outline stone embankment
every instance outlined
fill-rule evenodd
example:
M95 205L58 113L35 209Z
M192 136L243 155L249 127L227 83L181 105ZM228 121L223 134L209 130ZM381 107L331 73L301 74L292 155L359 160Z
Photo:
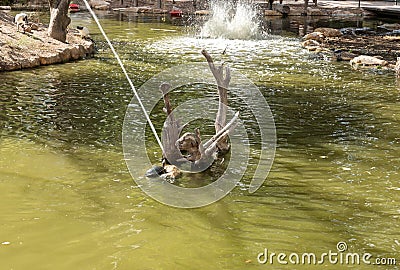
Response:
M91 57L95 51L93 41L83 39L75 33L68 33L67 38L67 43L63 43L47 36L47 28L39 24L31 24L27 29L29 32L18 31L16 25L12 23L12 17L4 12L0 11L0 71L9 71L37 67L43 65L47 65L66 62Z
M361 28L344 28L340 29L326 28L316 28L313 33L306 34L303 38L302 46L310 51L318 53L322 53L331 55L333 60L342 61L349 61L353 68L357 69L362 68L375 68L396 69L396 63L400 65L399 59L400 51L400 36L398 35L400 30L400 24L383 24L378 26L376 30L367 27Z

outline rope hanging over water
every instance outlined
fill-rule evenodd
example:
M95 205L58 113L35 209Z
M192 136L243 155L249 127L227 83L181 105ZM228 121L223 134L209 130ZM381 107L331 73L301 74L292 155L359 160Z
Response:
M127 72L118 54L115 50L114 47L106 34L99 21L96 15L90 6L87 0L83 0L86 6L96 23L98 27L108 44L115 57L121 68L134 94L139 103L139 104L154 135L163 153L164 153L164 150L163 145L147 112L136 90L134 85Z

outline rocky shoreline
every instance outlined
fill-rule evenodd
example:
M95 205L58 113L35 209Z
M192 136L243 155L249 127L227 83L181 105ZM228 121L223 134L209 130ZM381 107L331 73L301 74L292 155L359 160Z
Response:
M36 29L26 33L18 32L16 26L12 22L12 17L5 13L0 11L0 71L10 71L36 67L40 66L67 62L91 57L95 51L93 42L88 40L83 39L79 36L73 33L67 33L67 43L63 43L47 36L47 28L42 25L36 25Z
M0 71L8 71L66 62L91 57L95 51L93 42L83 39L71 30L67 37L67 43L63 43L48 37L46 27L42 25L28 33L17 32L16 27L12 22L13 18L4 11L0 11ZM314 30L305 28L300 36L310 33L303 38L302 46L313 52L329 54L334 60L343 61L349 61L360 55L375 56L386 61L389 66L394 66L400 53L400 25L394 24L391 29L384 29L379 32L369 29L336 29L335 35L319 32L309 33ZM352 7L339 7L335 8L311 4L307 9L301 1L295 2L289 1L284 4L275 3L272 10L266 9L265 2L259 2L260 10L263 10L264 16L309 16L314 18L323 17L362 17L370 15L361 9ZM134 7L117 5L115 1L91 0L90 3L93 8L102 9L112 9L116 12L125 11L140 13L152 13L156 14L167 13L168 9L158 9L153 6L144 6ZM187 12L191 12L200 16L209 15L209 10L192 10L192 1L184 0L176 1L174 8L180 8ZM79 3L82 0L74 0ZM165 4L170 3L166 0Z
M400 55L400 24L382 24L377 30L368 28L344 28L340 29L326 28L318 28L303 37L302 46L312 52L330 55L332 60L341 61L349 61L352 66L356 69L363 68L379 68L395 70L398 75L400 75L398 68L400 64L398 60Z

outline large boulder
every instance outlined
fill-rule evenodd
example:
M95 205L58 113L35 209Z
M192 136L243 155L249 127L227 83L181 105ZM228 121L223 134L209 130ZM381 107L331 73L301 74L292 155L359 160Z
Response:
M336 10L332 11L331 15L334 17L348 17L357 15L359 14L355 14L355 13L348 10Z
M141 13L148 13L152 12L152 8L148 6L140 6L142 7L138 7L138 11L136 12Z
M342 32L341 34L340 30L332 28L319 28L315 29L315 32L319 32L323 34L326 37L338 37L342 36Z
M307 9L307 15L310 16L326 16L327 14L327 13L317 8L313 8L309 7Z
M109 9L110 3L107 2L102 0L90 0L89 3L89 4L92 8L99 9Z
M200 15L201 16L206 15L210 15L210 11L208 10L197 10L196 12L195 10L195 15Z
M377 27L379 28L392 31L394 30L398 30L400 29L400 25L399 23L395 23L389 24L391 23L385 23L387 24L383 24Z
M109 5L96 5L95 7L94 5L94 9L101 10L108 10L109 9Z
M354 58L350 61L351 66L356 69L360 67L373 67L384 66L388 65L388 62L384 60L377 57L364 55L361 55Z
M302 47L303 47L309 50L310 51L315 51L321 48L321 44L315 40L309 39L310 40L305 40L305 41L301 43Z
M320 43L322 43L325 37L323 34L324 33L319 32L315 31L317 32L313 32L308 34L303 37L304 40L314 40Z
M282 13L279 12L275 10L265 10L264 13L265 16L282 16Z

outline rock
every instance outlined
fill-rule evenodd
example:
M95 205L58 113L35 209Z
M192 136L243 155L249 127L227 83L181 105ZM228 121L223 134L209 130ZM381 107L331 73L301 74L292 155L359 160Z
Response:
M59 54L57 53L51 53L45 57L41 57L40 60L41 65L48 65L62 62L62 60Z
M283 15L279 12L275 10L265 10L264 13L265 16L281 16Z
M0 6L0 10L11 10L11 6Z
M176 180L175 179L180 177L182 173L181 172L178 167L177 167L174 165L164 165L164 168L166 173L161 175L161 177L171 183L172 183Z
M199 16L206 15L210 15L210 11L208 10L197 10L196 12L195 10L195 15L201 15Z
M150 178L157 177L161 175L166 173L166 169L165 171L164 167L160 166L153 166L152 168L146 171L145 176Z
M18 70L22 68L20 64L16 62L6 62L0 61L0 71L7 71Z
M334 10L331 14L331 16L338 17L346 17L358 15L359 14L356 14L350 11L346 10Z
M100 10L108 10L109 9L109 5L98 5L93 7L95 8L93 9Z
M67 33L67 43L62 43L47 36L47 31L34 31L30 34L25 34L15 31L15 25L11 23L13 17L9 18L0 18L0 44L1 48L0 59L0 71L18 70L24 68L32 68L41 65L47 65L66 62L71 60L75 60L89 56L94 53L94 47L93 43L76 37L71 33ZM32 29L41 29L39 24L33 24L31 23L27 25ZM26 26L25 32L30 31Z
M379 26L376 27L383 29L391 31L394 30L399 30L400 28L400 24L396 23L391 24L387 23Z
M308 7L307 10L307 15L312 16L324 16L328 14L319 9L315 8Z
M304 40L312 40L316 41L320 43L322 43L325 38L326 37L322 34L324 33L318 32L313 32L309 34L308 34L303 37Z
M304 8L300 8L295 6L292 6L290 9L289 17L290 16L301 16L303 14Z
M78 45L74 45L70 50L70 54L72 59L75 60L79 59L81 56L80 52L79 47Z
M354 58L358 56L357 54L351 53L346 51L336 50L333 55L332 59L338 61L350 61Z
M31 26L28 25L24 27L24 32L31 33L32 33L32 29Z
M167 10L159 9L152 9L151 7L147 6L142 6L138 7L134 7L124 8L115 9L113 10L126 11L137 13L165 13L169 12Z
M21 68L31 68L40 66L40 60L39 56L34 56L27 59L24 59L21 63Z
M361 66L364 67L370 67L385 66L389 63L387 61L380 59L376 57L364 55L361 55L354 58L350 61L351 66L355 69L356 69Z
M35 23L32 23L30 24L31 30L37 30L35 31L39 30L39 25Z
M281 3L273 3L273 10L275 10L284 15L288 15L290 13L290 9L289 5L285 5Z
M114 9L114 11L126 11L130 12L137 13L139 8L137 7L130 7L128 8L122 8Z
M150 13L152 10L152 8L147 6L140 6L142 7L138 7L138 11L136 12L141 13Z
M310 51L314 51L318 49L319 47L320 49L321 44L315 40L311 39L307 40L301 43L302 47L303 47L309 50Z
M61 60L61 62L66 62L70 60L71 58L71 50L68 48L63 48L65 49L60 49L59 52L59 56Z
M351 28L341 28L340 31L342 34L343 35L360 35L375 34L375 31L371 28L367 27L359 28L353 28L349 27Z
M111 4L107 2L102 0L90 0L89 3L89 4L92 8L96 8L96 6L106 6L104 5L108 6Z
M400 36L384 36L383 38L384 40L393 41L400 41Z
M150 169L146 171L145 176L149 178L161 177L162 178L167 181L171 183L174 183L175 179L181 176L181 172L177 166L173 165L166 165L162 166L154 166Z
M315 32L320 32L326 37L338 37L342 36L342 34L338 29L330 28L319 28L315 29Z
M152 11L152 13L157 14L165 14L169 11L162 9L154 8Z

